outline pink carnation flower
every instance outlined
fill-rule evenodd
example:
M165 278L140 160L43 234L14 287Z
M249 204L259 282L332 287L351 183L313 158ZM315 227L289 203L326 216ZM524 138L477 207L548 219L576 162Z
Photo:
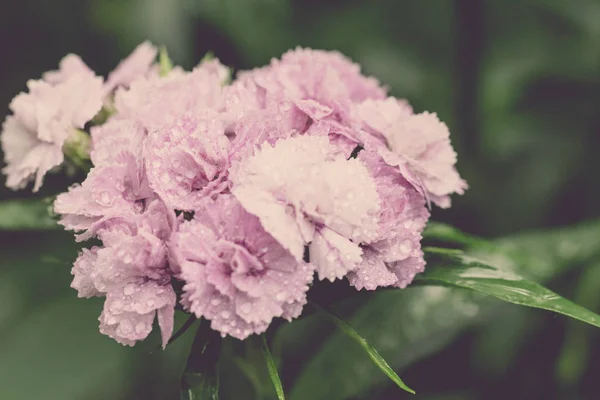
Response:
M103 91L108 94L118 87L128 88L136 79L148 76L153 70L153 66L157 56L158 50L151 43L146 41L137 46L131 54L125 59L109 74Z
M13 190L24 188L30 180L34 180L33 192L40 188L46 173L63 162L63 145L75 128L81 129L102 107L102 79L89 71L85 71L74 56L68 58L61 63L61 71L49 75L49 80L55 84L39 80L32 80L28 82L29 93L21 93L14 98L10 105L13 115L8 116L2 126L1 143L7 165L2 171L7 177L6 185Z
M163 347L167 344L173 330L173 321L176 296L171 285L171 274L167 260L167 248L165 244L169 237L171 229L167 211L161 203L155 201L150 204L145 212L126 222L117 223L98 232L104 247L95 247L89 250L83 249L72 270L74 277L72 285L78 292L80 297L106 296L104 309L100 317L100 331L125 345L133 345L136 341L145 339L152 329L153 320L157 317L162 333Z
M396 169L386 164L375 152L363 151L357 156L367 167L376 184L381 203L379 218L379 236L371 242L360 244L363 251L362 260L358 267L347 275L350 283L358 289L374 290L378 287L389 286L394 286L403 288L410 283L416 274L423 271L425 264L420 244L421 234L429 217L429 213L425 205L425 198L412 187Z
M353 159L348 160L331 144L326 136L300 136L278 141L273 148L267 143L253 156L241 162L236 169L232 179L234 184L232 191L246 210L259 218L266 231L281 243L298 260L302 260L305 245L310 243L310 259L315 265L321 279L333 280L344 276L361 262L362 251L357 243L372 241L377 235L377 214L379 210L379 200L375 184L364 165L360 161Z
M142 129L130 121L112 119L105 124L92 129L92 148L91 157L95 166L91 169L85 181L80 185L75 185L66 192L59 195L54 204L54 211L62 216L59 222L68 229L85 232L78 238L83 241L94 235L96 231L108 221L138 213L144 209L144 203L155 196L149 185L144 169L142 155L142 145L145 135Z
M232 195L222 195L215 201L207 201L206 206L195 213L193 220L183 223L171 242L171 251L181 270L180 276L185 282L182 304L199 318L203 317L211 321L211 327L222 334L244 339L250 335L264 332L274 318L281 317L289 320L299 316L306 301L306 292L313 276L313 266L297 260L268 233L263 228L256 217L246 212Z
M337 120L348 118L352 103L360 102L366 99L385 99L385 91L374 78L364 77L360 72L360 67L338 52L297 48L284 54L280 60L274 59L269 66L251 71L241 75L241 79L252 79L256 84L262 90L265 104L281 102L283 100L288 100L314 120L319 120L327 117Z
M450 194L454 193L463 194L468 185L461 179L455 168L457 157L451 145L447 126L438 119L436 115L426 112L419 114L413 114L412 109L402 102L394 98L389 98L385 100L367 100L356 107L356 111L366 130L382 141L374 145L378 150L383 158L389 165L398 166L405 177L427 196L432 201L440 207L446 208L450 206Z
M117 90L115 97L115 107L120 118L128 118L150 131L171 126L183 116L193 116L208 108L221 108L223 100L223 78L226 67L212 63L203 63L190 72L184 72L180 70L174 70L165 77L153 76L138 79L133 82L128 90L123 89Z
M81 76L90 78L94 78L95 74L83 61L80 57L74 54L69 54L62 59L59 64L59 70L45 72L42 76L44 81L50 84L54 85L66 82L69 79L76 76Z
M229 160L230 141L225 134L225 130L218 114L212 110L208 109L198 113L197 117L178 120L172 127L151 131L145 143L145 159L150 185L161 198L174 209L185 210L193 210L201 203L204 197L220 193L228 188L227 171Z

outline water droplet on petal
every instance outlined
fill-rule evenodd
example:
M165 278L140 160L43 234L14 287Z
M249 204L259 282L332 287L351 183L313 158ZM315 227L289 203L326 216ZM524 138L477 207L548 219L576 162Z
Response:
M135 292L136 286L136 285L132 283L128 283L124 288L124 293L126 296L130 296L131 295Z
M211 304L214 306L218 306L221 302L220 299L216 298L214 298L211 300Z
M242 312L247 314L248 313L251 311L251 304L249 303L244 303L240 308Z
M99 202L104 205L109 205L111 201L111 199L109 193L105 191L106 192L102 192L100 196Z
M224 319L226 319L230 317L230 312L229 312L225 310L221 312L221 317Z
M407 254L412 251L413 247L413 245L411 241L407 239L400 244L400 250L405 254Z
M116 314L120 314L122 310L123 305L121 301L119 300L115 300L109 305L109 309L111 313Z
M136 324L135 328L135 332L140 335L144 333L146 329L146 325L142 322L140 322Z
M122 320L120 324L120 328L123 333L127 334L131 332L133 328L132 323L128 320Z

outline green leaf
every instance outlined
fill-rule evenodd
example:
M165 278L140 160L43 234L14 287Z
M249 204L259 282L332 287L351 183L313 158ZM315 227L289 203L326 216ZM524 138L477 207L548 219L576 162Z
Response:
M511 271L501 269L479 262L470 256L449 254L442 249L425 249L426 252L443 255L437 264L429 266L424 273L417 276L416 281L426 283L443 284L472 290L486 294L511 303L548 310L571 317L595 326L600 327L600 316L566 299L536 283L523 278Z
M422 286L414 285L405 289L379 291L367 294L367 300L353 312L347 321L373 345L396 371L437 351L451 342L460 332L476 324L480 324L497 317L497 313L505 309L503 304L490 297L474 291L440 286ZM292 347L303 336L317 337L318 343L298 354L283 359L283 363L300 363L305 366L295 379L288 396L292 400L340 400L359 397L372 392L373 388L385 384L388 380L371 361L363 357L363 350L353 344L351 339L341 332L316 336L324 330L319 313L281 327L274 340L278 348ZM491 241L494 246L475 247L468 246L468 252L490 264L509 269L522 276L542 283L551 279L560 273L586 265L600 255L600 219L575 226L539 232L522 233Z
M415 391L406 385L380 354L379 354L377 350L370 345L367 340L360 335L352 326L331 312L320 306L313 304L314 308L315 307L329 317L329 319L335 323L339 327L342 332L359 344L368 355L375 365L391 379L398 386L404 390L415 395Z
M51 204L45 199L36 198L32 199L21 199L7 200L0 202L0 230L7 231L40 230L59 229L60 227L51 216Z
M72 295L67 298L62 298L41 302L28 313L22 312L19 319L11 322L1 334L0 349L0 375L2 379L0 386L0 399L38 399L63 400L119 398L127 390L129 376L128 372L136 365L132 358L133 353L97 332L99 327L95 321L102 306L95 301L84 301Z
M276 365L274 361L268 346L265 335L262 335L262 350L265 360L269 374L275 388L276 393L279 400L285 400L285 397L282 383L279 376Z
M218 333L211 329L208 321L202 320L197 332L189 354L186 367L181 378L181 387L180 398L183 400L219 400L219 388L218 363L221 345L221 339Z
M591 354L590 347L592 344L592 338L595 333L592 328L572 321L567 327L563 347L557 361L556 368L555 368L557 380L565 386L577 387L584 374ZM574 295L574 299L577 303L593 309L600 309L600 293L597 288L600 284L600 263L596 262L584 271L578 280L578 285Z
M453 243L463 245L488 245L489 242L481 238L468 234L467 234L452 226L444 223L434 222L429 222L422 235L424 239L432 239L450 243Z
M161 46L160 50L159 51L159 74L162 78L163 77L167 76L169 72L173 69L173 65L172 61L169 56L165 46Z
M190 327L197 321L197 319L195 315L190 315L181 327L172 335L167 344L167 346L173 343L174 342L184 334L185 334Z

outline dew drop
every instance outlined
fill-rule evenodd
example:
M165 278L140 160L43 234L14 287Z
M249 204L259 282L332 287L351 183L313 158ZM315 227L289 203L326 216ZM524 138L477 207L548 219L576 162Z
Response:
M132 295L135 291L136 287L135 284L131 283L128 283L124 288L124 293L127 297L128 296Z
M251 310L251 305L250 303L246 303L241 306L241 311L246 314L248 314Z
M404 254L408 254L413 248L412 242L410 240L406 239L400 245L400 249Z
M144 333L145 331L146 325L142 322L140 322L136 324L135 328L135 332L140 335Z
M113 301L109 307L110 311L115 314L120 314L122 310L121 310L123 305L121 301L119 300L115 300L114 303Z
M285 293L283 292L279 292L278 294L277 292L276 299L278 301L283 301L285 297Z
M109 193L105 191L101 193L100 198L99 200L101 204L106 205L110 204L110 197Z
M130 333L131 332L133 328L132 323L128 320L122 320L120 324L121 331L126 334Z
M216 298L214 298L211 300L211 304L214 306L218 306L221 302L220 299Z
M221 317L224 319L228 319L230 317L230 313L226 310L221 312Z
M130 253L126 253L123 257L123 261L126 265L127 264L131 263L133 259Z

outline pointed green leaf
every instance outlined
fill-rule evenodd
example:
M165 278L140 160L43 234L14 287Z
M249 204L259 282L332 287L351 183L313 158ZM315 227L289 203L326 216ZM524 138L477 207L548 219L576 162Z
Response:
M415 391L406 385L375 348L370 345L364 337L363 337L350 325L334 314L320 306L313 304L314 308L315 307L327 315L340 329L344 333L360 345L369 356L373 363L393 381L398 386L404 390L415 395Z
M34 199L23 199L7 200L0 202L0 231L46 230L57 229L61 228L51 216L51 205L46 199L36 198Z
M167 346L171 345L174 342L187 332L190 327L197 321L197 319L195 315L190 315L178 330L172 335L167 344ZM154 350L156 351L162 348L162 345L160 345Z
M181 400L219 400L219 380L217 364L219 359L221 343L221 339L218 333L211 329L208 321L202 320L201 324L197 331L187 362L186 367L181 378L181 389L180 396Z
M416 282L449 285L472 290L486 294L511 303L548 310L571 317L595 326L600 327L600 316L566 299L536 283L523 278L514 272L484 264L469 256L462 254L447 253L447 249L425 248L426 253L438 255L440 259L435 264L428 267L425 272L417 277Z
M279 400L285 400L285 397L282 383L279 376L276 365L274 361L268 346L265 335L262 335L262 350L265 360L269 374L275 388L276 393Z
M159 51L159 74L162 78L163 77L167 76L169 72L173 69L173 65L172 61L169 56L165 46L161 46L160 50Z
M375 347L394 369L398 370L434 353L451 342L461 331L475 324L480 324L496 317L504 308L502 304L491 297L470 290L428 285L413 285L401 290L384 290L368 294L368 299L350 316L349 323ZM281 326L276 336L274 345L283 349L298 349L297 339L307 335L316 338L311 346L303 344L300 351L284 351L283 362L300 364L305 366L294 381L288 396L292 400L339 400L362 397L368 398L374 389L389 381L370 360L363 356L363 349L353 345L352 340L340 331L331 334L323 333L321 313ZM490 241L494 246L475 247L467 246L468 252L492 265L512 270L520 275L537 282L546 282L560 273L586 266L600 255L600 219L571 227L538 232L521 233ZM435 266L431 260L425 269Z

